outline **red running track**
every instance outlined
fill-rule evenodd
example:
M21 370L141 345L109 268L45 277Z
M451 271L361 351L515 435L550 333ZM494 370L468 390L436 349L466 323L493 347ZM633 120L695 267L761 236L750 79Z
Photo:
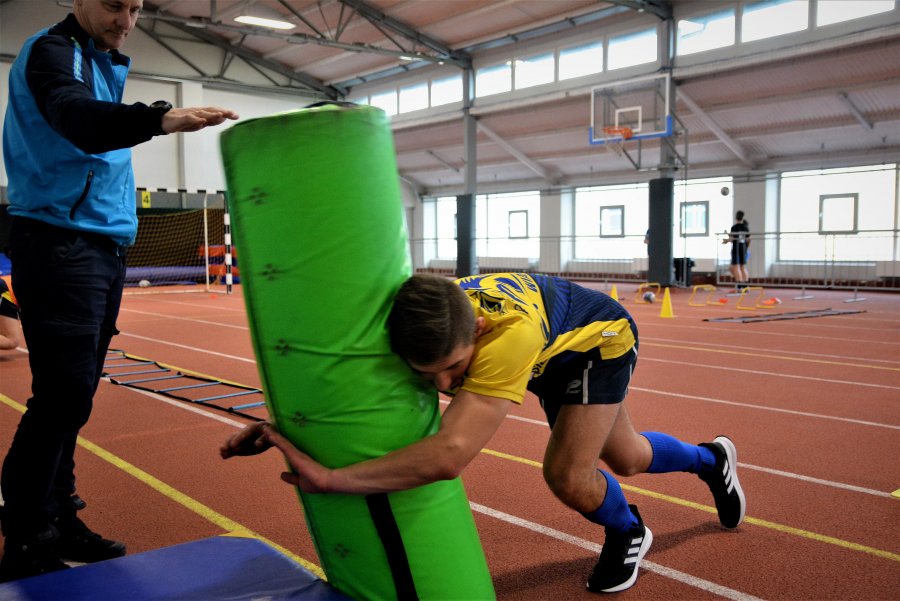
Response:
M723 305L688 307L689 290L672 291L673 318L660 317L661 305L634 302L634 287L620 285L618 293L639 324L641 355L627 403L637 429L665 431L694 443L727 433L738 446L741 481L748 499L747 521L733 532L719 526L706 485L688 474L644 475L622 480L627 498L638 506L655 539L634 588L619 595L643 599L900 599L900 498L890 496L900 485L900 296L865 292L865 302L844 303L853 293L817 290L811 300L794 300L796 290L765 291L785 301L772 309L738 310L733 296ZM278 479L284 465L277 454L224 462L216 454L221 442L248 420L103 382L77 455L80 494L90 502L84 519L103 534L128 542L130 554L242 529L259 535L314 567L318 562L294 492ZM597 599L583 588L603 539L600 529L562 506L547 490L539 470L548 431L535 399L519 407L463 476L500 600ZM255 386L259 384L241 294L228 296L217 294L127 295L113 346L129 353L218 378ZM0 353L0 449L7 449L31 384L25 351ZM824 309L865 312L847 315L752 323L707 322L706 318Z

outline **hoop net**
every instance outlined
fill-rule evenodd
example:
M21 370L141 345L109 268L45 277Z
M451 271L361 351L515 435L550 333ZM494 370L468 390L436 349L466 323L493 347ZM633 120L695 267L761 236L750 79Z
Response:
M622 156L624 152L624 143L633 136L633 132L631 128L623 126L607 126L602 128L604 135L605 142L603 147L611 149L618 155Z

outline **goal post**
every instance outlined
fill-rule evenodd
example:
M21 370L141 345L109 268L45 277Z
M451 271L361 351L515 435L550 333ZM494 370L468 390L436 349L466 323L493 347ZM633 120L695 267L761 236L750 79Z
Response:
M208 292L230 293L236 273L227 225L227 206L223 192L205 194L203 207L187 209L138 209L138 231L134 245L127 250L125 294Z

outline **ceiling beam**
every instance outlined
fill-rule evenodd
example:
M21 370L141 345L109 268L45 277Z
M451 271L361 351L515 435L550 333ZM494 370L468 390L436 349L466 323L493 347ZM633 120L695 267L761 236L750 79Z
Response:
M391 31L418 45L428 48L434 52L446 62L450 62L461 68L471 67L471 57L465 52L455 51L441 42L411 27L400 21L389 16L362 0L338 0L343 4L355 9L358 14L374 24L382 26Z
M874 130L874 124L867 119L865 117L852 101L845 91L839 91L838 96L839 100L843 103L854 118L859 122L861 126L868 131Z
M543 179L549 182L553 179L550 172L544 167L537 163L485 125L479 120L477 124L478 129L482 132L520 162L530 169Z
M606 0L610 3L630 8L638 12L644 12L655 15L662 20L667 20L672 18L672 8L671 3L667 0Z
M754 163L747 154L743 147L726 133L716 121L711 117L692 99L683 91L679 88L677 91L677 96L706 127L740 159L743 163L752 168Z
M261 28L235 27L213 23L208 19L191 19L165 14L153 3L145 2L142 18L162 21L184 33L203 42L216 46L225 52L233 54L253 65L279 74L291 81L317 92L330 99L336 99L345 95L345 91L339 88L327 85L322 81L307 74L298 72L277 62L265 59L259 54L242 46L235 46L222 36L209 31L224 30L241 34L260 35Z

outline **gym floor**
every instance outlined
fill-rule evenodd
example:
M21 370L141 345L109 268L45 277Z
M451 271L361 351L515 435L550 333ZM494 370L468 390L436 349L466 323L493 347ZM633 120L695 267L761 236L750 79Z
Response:
M665 431L692 443L726 434L737 443L740 478L748 500L747 520L735 531L720 527L706 486L692 474L643 475L621 480L628 500L638 505L655 538L634 588L621 595L644 599L897 599L900 583L900 498L891 495L900 485L900 295L874 292L768 289L740 297L726 295L727 289L697 291L672 289L670 312L659 294L654 304L642 303L635 285L620 284L615 292L638 322L642 351L627 402L637 429ZM131 554L236 531L261 537L316 573L318 562L294 491L278 479L284 463L277 453L222 462L217 453L221 442L250 420L243 417L103 381L76 456L80 495L89 502L82 519L103 535L125 541ZM499 600L597 599L583 587L603 540L601 529L563 507L547 490L539 469L549 432L537 401L529 396L463 475ZM154 294L125 296L113 348L167 365L249 386L259 385L240 287L235 294ZM0 446L5 454L29 395L30 375L25 351L0 353ZM805 312L831 308L840 315L744 322L704 320ZM782 302L757 308L756 303L776 297ZM265 408L248 410L264 418Z

